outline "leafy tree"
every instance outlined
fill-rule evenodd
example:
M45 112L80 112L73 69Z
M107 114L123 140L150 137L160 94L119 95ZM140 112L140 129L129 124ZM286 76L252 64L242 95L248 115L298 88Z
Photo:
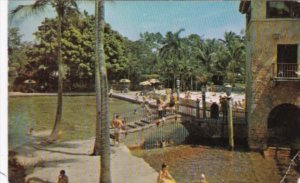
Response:
M66 18L63 23L62 44L62 54L64 61L64 89L69 91L80 90L93 90L94 86L94 62L95 36L94 38L95 27L94 23L95 17L87 14L87 12L83 12L83 14ZM32 64L30 65L38 71L34 76L37 80L39 85L43 85L47 84L47 90L54 90L57 84L55 77L51 77L57 72L56 56L57 54L56 31L57 19L48 19L46 18L39 27L37 32L35 32L35 37L37 41L34 46L34 48L28 51ZM108 74L109 80L118 80L127 75L128 62L127 51L125 44L125 39L117 32L111 29L109 24L105 24L105 43L104 48L107 59L108 67ZM41 65L42 70L38 69Z
M8 54L9 60L8 58L9 74L8 72L10 89L12 90L15 88L12 86L19 84L17 78L18 77L23 74L22 73L22 68L27 64L28 60L26 53L27 52L25 51L31 47L31 43L27 42L22 43L21 40L22 35L20 35L19 30L18 28L9 28L8 43Z
M126 55L126 46L124 42L124 38L117 32L112 30L109 24L106 24L104 31L105 31L104 38L105 43L104 46L105 54L107 62L108 78L110 80L114 80L112 79L118 80L122 78L127 75L126 71L128 66L128 58Z

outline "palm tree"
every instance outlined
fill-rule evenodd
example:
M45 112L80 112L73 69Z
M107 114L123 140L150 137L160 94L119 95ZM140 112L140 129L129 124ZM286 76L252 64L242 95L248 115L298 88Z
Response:
M108 96L107 91L108 93L107 73L105 60L104 53L104 28L105 24L104 19L104 0L95 0L95 15L96 21L95 19L96 29L96 47L95 54L96 52L95 59L96 57L95 64L95 75L96 95L97 113L96 136L93 155L101 155L100 170L101 168L99 183L111 183L110 153L110 142L109 121L108 100Z
M244 70L243 71L244 66L245 56L245 47L243 39L238 35L233 32L229 31L231 32L225 32L224 36L225 40L220 39L218 40L222 41L225 47L222 52L220 52L226 59L226 64L223 64L223 66L226 65L226 73L227 81L234 85L236 77L236 73L238 73L243 74Z
M174 33L170 32L168 32L167 31L165 40L163 41L163 45L159 51L159 56L167 62L169 66L170 64L173 72L173 88L175 88L175 83L178 66L179 61L183 58L184 54L184 51L182 45L182 40L180 37L180 33L184 31L184 29L180 29L180 30Z
M218 41L214 39L206 39L205 41L197 46L197 48L195 52L196 58L200 63L199 62L201 73L199 73L197 77L197 81L203 83L201 84L205 84L209 81L207 80L211 80L214 70L214 66L217 60L218 45Z
M59 130L59 126L62 120L62 110L63 106L62 104L63 82L63 69L62 46L62 27L63 19L65 16L74 12L78 13L78 9L77 5L76 0L34 0L36 1L32 4L28 5L20 5L15 9L11 11L12 18L18 14L23 13L23 15L27 16L31 14L36 14L42 11L48 6L50 6L55 9L58 18L57 25L58 29L57 30L57 44L58 42L57 50L58 56L57 54L58 76L58 101L57 105L56 116L54 126L50 136L49 135L48 141L51 142L55 141L57 138Z

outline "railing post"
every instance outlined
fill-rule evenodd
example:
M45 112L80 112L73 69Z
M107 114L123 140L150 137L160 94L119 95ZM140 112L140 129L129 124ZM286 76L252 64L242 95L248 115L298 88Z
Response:
M204 120L206 117L206 96L205 92L206 91L202 92L202 101L203 115Z
M275 72L275 63L272 63L271 72L272 72L272 76L273 78L276 77Z
M231 98L232 87L231 85L227 85L226 87L225 85L226 92L227 98L226 96L227 102L226 101L227 105L227 112L228 128L229 145L229 148L231 151L234 150L234 132L233 127L234 129L233 125L232 106L232 96Z
M200 102L199 98L197 98L196 103L196 118L199 119L200 117Z

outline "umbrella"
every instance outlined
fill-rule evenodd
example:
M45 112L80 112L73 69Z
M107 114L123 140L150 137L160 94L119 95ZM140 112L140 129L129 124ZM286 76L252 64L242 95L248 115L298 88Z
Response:
M27 84L35 84L37 82L31 79L27 79L29 80L25 80L24 83Z
M129 83L132 82L128 79L122 79L118 82L123 83Z
M159 83L161 82L157 79L149 79L148 81L153 84Z
M144 86L150 86L152 84L148 81L142 81L144 82L140 82L139 85Z

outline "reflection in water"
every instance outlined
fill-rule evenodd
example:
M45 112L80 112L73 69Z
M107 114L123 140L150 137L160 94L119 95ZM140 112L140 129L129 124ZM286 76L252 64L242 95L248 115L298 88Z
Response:
M162 126L157 127L153 130L151 132L145 139L144 148L147 149L153 148L163 145L160 143L165 142L166 147L167 146L170 145L177 145L183 143L188 135L188 131L184 128L184 126L179 123L175 123L171 124L167 124Z

